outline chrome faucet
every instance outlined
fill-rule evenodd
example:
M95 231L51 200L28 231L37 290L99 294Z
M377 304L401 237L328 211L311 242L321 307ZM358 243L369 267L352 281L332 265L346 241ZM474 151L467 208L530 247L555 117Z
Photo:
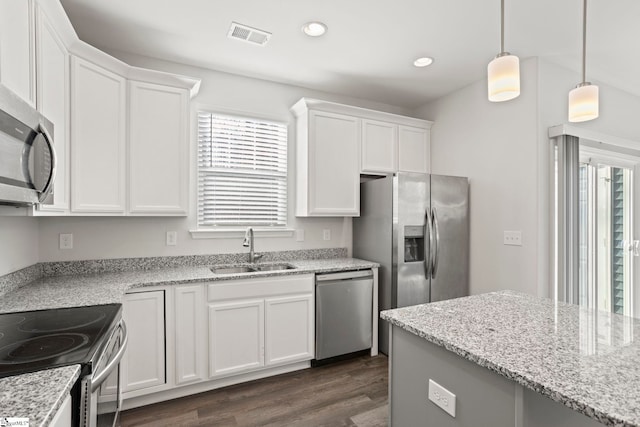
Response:
M250 247L249 258L249 262L254 263L258 260L264 256L261 254L256 254L254 251L254 232L252 227L250 227L246 230L243 242L243 247Z

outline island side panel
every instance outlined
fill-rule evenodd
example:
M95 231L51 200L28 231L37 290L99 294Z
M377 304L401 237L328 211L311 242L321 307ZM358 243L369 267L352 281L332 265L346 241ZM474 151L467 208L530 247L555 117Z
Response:
M427 341L400 328L393 326L391 337L390 378L390 393L391 427L411 427L419 425L429 427L476 427L480 426L511 427L515 426L516 414L515 383ZM456 395L456 417L454 418L428 399L428 388L429 378Z
M560 403L554 401L549 398L529 389L524 389L524 427L547 427L551 426L574 427L601 427L604 425Z

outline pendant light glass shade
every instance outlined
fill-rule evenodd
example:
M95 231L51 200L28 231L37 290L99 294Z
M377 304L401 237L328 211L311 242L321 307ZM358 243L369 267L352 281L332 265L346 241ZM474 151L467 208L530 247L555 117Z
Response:
M520 85L519 58L506 52L498 56L488 64L487 70L488 76L488 99L492 102L498 102L510 100L516 98L520 93Z
M599 89L597 85L593 85L589 83L584 83L579 85L569 92L569 122L582 122L592 120L599 116Z
M583 35L582 66L582 82L570 91L568 99L569 103L568 112L568 118L569 122L583 122L595 119L599 116L599 87L586 81L586 35L587 13L587 0L583 0Z
M504 50L504 0L501 0L501 51L489 64L487 68L488 82L488 97L489 101L494 102L508 101L517 97L520 93L520 83L519 60L517 56L512 55Z

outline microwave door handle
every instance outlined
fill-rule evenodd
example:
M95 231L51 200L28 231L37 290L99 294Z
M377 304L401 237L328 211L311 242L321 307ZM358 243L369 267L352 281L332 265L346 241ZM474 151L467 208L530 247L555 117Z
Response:
M435 278L437 273L439 256L440 241L438 221L437 212L435 208L433 208L432 217L435 233L435 247L432 251L433 255L432 278Z
M57 165L57 161L52 139L49 133L45 127L41 122L38 127L38 131L42 134L46 143L50 153L51 165L51 169L49 177L45 186L39 198L39 202L43 203L52 191L55 178Z
M108 377L111 373L117 366L121 360L124 355L127 346L128 340L128 332L124 320L121 321L122 337L122 342L118 351L115 356L104 369L93 378L91 382L91 393L95 392Z
M425 212L425 223L424 249L424 254L425 276L428 281L431 276L431 266L432 268L430 253L433 249L433 241L432 243L433 236L432 223L429 208Z

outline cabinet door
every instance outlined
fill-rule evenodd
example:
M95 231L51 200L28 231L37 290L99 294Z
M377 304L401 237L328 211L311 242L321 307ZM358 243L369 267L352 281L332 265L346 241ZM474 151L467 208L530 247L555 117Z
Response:
M0 5L0 82L23 99L35 107L35 50L33 2L29 0L1 0Z
M429 155L430 149L429 130L407 126L399 125L399 153L398 170L406 172L430 173L430 164Z
M72 204L72 211L90 213L124 214L125 208L126 88L126 82L124 78L80 58L72 56L71 95L71 150L72 168L71 172Z
M129 335L128 347L122 362L122 377L123 391L125 392L143 389L166 384L165 371L165 314L164 291L150 291L125 295L123 310L123 317L126 323Z
M69 125L69 56L65 47L42 10L38 6L37 11L37 97L37 108L54 126L53 139L56 152L57 168L51 204L44 204L38 205L37 211L65 212L69 210Z
M251 370L264 366L264 300L245 300L240 302L222 303L214 303L209 305L209 356L210 370L209 374L212 378Z
M176 374L176 384L182 384L205 379L206 373L206 323L204 289L204 285L195 285L191 286L181 286L175 287L174 299L175 303L175 352Z
M317 111L309 111L308 139L308 173L308 216L359 216L359 154L360 126L358 118L342 115Z
M275 298L270 298L265 301L266 307L266 320L265 324L266 346L265 361L266 365L272 365L288 363L296 361L309 360L314 358L314 300L312 294Z
M134 81L130 83L129 146L129 212L133 214L160 215L187 215L189 168L188 109L188 90Z
M398 133L398 126L390 123L364 119L362 119L361 173L394 173L397 169Z

